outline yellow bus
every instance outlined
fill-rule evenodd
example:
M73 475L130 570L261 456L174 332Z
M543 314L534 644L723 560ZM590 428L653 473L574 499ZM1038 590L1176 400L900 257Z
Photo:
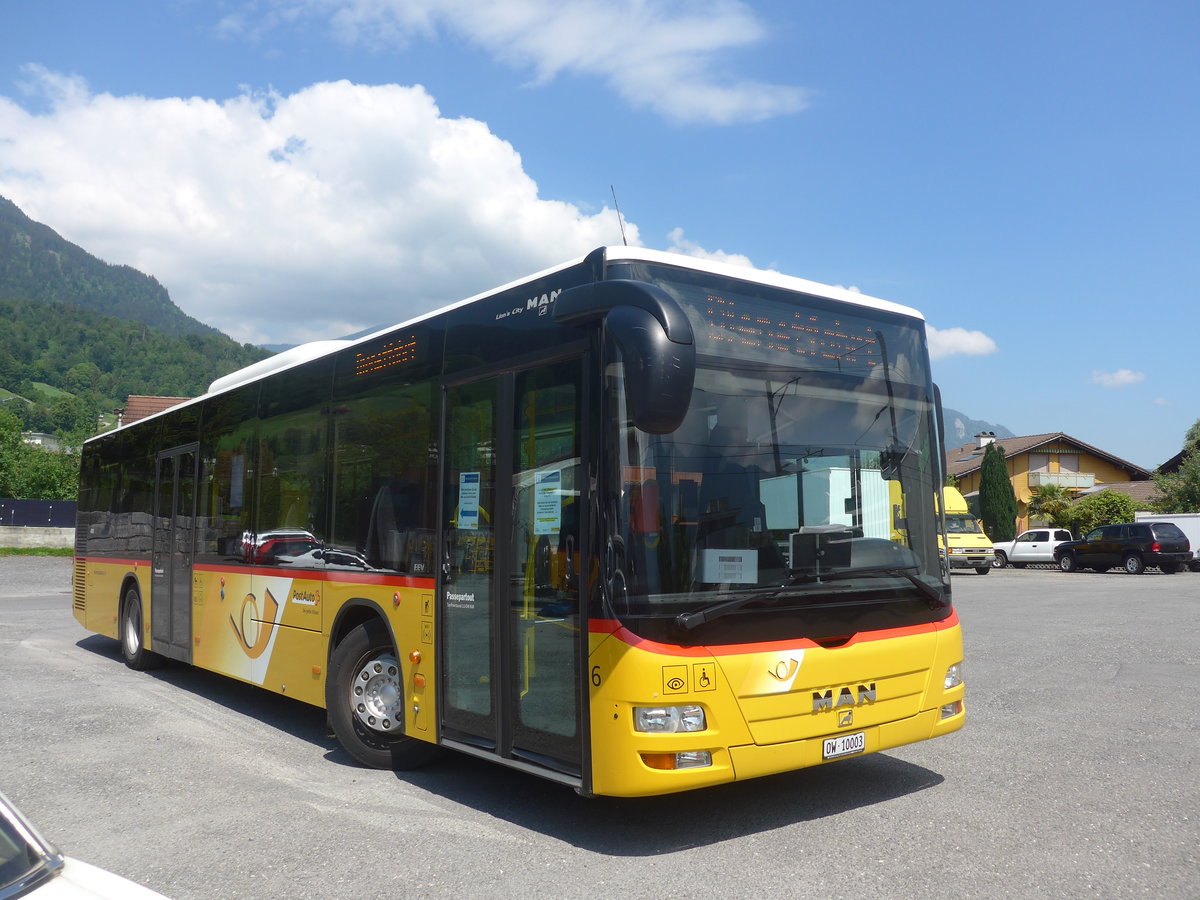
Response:
M297 348L216 381L204 396L88 441L83 448L73 587L74 614L86 629L117 639L126 664L138 670L172 660L218 672L325 709L333 732L348 755L368 766L409 769L448 748L556 780L585 795L653 795L752 778L870 753L953 732L964 724L961 633L951 597L935 495L943 481L938 405L920 315L909 308L782 275L634 248L612 247L374 334Z

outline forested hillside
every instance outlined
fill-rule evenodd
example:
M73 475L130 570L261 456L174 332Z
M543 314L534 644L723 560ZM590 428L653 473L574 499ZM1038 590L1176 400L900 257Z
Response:
M31 220L9 201L0 196L0 407L18 417L24 430L88 437L97 430L98 417L124 405L129 394L197 396L216 378L270 355L267 350L239 343L181 312L158 281L127 266L113 266L94 257L45 226Z
M129 394L192 396L202 394L213 379L270 355L260 348L239 344L218 333L172 337L147 326L97 314L63 304L23 300L0 301L0 386L31 403L0 399L1 404L22 419L27 430L57 432L92 430L99 414L123 405Z
M19 299L62 303L110 316L144 323L166 334L220 335L217 330L186 315L171 300L166 289L156 280L130 267L108 264L64 239L50 228L30 219L9 200L0 196L0 299Z

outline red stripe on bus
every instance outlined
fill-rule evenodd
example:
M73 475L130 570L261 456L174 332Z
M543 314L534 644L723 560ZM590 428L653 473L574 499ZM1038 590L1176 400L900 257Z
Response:
M806 638L784 641L708 646L683 647L665 644L640 637L615 620L598 619L589 621L589 633L601 635L607 634L628 645L656 653L680 656L710 657L779 651L804 647L820 648L820 644ZM869 642L902 638L959 627L957 612L952 609L950 616L938 622L881 630L860 632L838 648Z
M413 588L434 589L435 579L401 575L392 575L335 571L328 571L257 566L223 566L212 564L194 564L193 571L231 575L250 575L260 577L277 577L301 580ZM149 560L79 557L75 560L91 565L104 565L146 567L150 565Z
M223 566L212 564L196 564L193 570L205 572L225 574L249 574L260 577L290 578L294 580L300 580L384 586L433 589L435 582L433 578L424 578L402 575L364 573L350 572L341 570L325 571L314 569L295 569L276 567L254 566Z

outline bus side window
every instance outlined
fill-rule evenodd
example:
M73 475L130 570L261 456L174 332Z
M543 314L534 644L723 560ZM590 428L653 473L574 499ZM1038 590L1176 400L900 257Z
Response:
M344 559L351 559L362 568L426 576L434 575L434 519L438 492L436 443L437 389L434 379L424 377L419 360L394 353L395 346L387 344L357 346L339 354L334 381L334 395L329 414L334 459L329 547Z
M390 479L378 487L372 500L365 543L366 557L371 566L416 574L432 574L433 531L422 527L422 486L399 479Z

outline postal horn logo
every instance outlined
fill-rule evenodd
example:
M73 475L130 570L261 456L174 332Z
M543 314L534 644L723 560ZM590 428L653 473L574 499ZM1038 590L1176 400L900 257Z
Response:
M265 591L263 610L259 609L257 598L253 593L246 594L242 604L239 616L230 615L230 624L244 652L252 659L257 659L265 652L274 629L279 606L269 589Z
M783 682L790 682L794 677L798 668L799 661L793 658L783 660L779 660L773 667L768 667L768 674L777 680Z

